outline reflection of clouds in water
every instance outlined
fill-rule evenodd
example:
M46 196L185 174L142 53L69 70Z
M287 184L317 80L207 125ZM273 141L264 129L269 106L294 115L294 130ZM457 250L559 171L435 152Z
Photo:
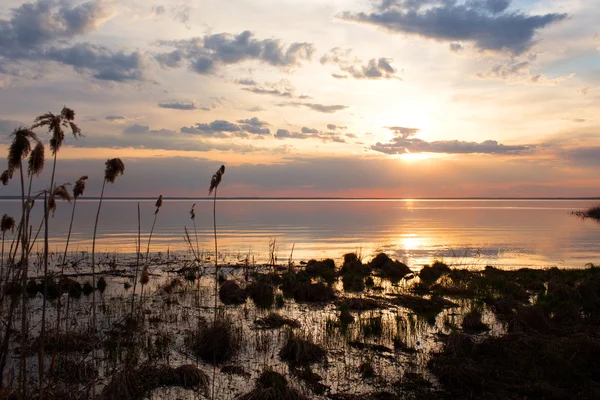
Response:
M217 211L219 248L232 261L238 254L254 256L257 263L268 259L268 239L277 238L279 260L287 260L294 245L294 262L331 257L340 265L343 254L350 252L361 253L366 263L380 250L417 270L437 259L454 266L469 268L482 268L488 265L503 267L531 267L566 266L580 267L597 258L597 244L600 240L600 231L595 224L588 224L570 216L564 209L584 209L588 204L584 201L425 201L419 200L407 201L259 201L219 200ZM196 202L196 221L200 248L206 250L212 248L212 202L200 199L174 200L166 198L155 228L151 251L181 251L187 249L183 238L185 225L193 230L188 209ZM137 200L107 200L103 206L99 228L98 248L102 251L134 253L137 234ZM96 204L95 200L83 199L78 204L71 242L73 250L90 250ZM50 249L59 251L64 246L71 209L69 205L61 203L51 224ZM140 201L142 213L142 236L145 241L152 222L155 199ZM0 204L4 212L14 216L19 214L19 202L3 200ZM35 207L33 221L40 221L41 211ZM449 203L454 208L448 212Z

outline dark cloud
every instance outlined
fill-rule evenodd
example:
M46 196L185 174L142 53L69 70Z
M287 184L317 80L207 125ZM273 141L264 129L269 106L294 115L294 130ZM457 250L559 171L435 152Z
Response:
M343 130L348 128L345 126L338 125L332 124L328 124L327 127L327 129L332 130L336 130L338 129Z
M373 12L345 12L340 17L345 20L380 26L390 31L417 35L432 39L446 41L466 41L474 43L477 48L484 50L506 50L518 55L533 46L536 32L548 25L566 19L568 14L554 14L532 15L522 11L506 11L511 2L507 0L472 0L464 2L453 0L383 0Z
M301 130L302 133L309 134L317 134L320 132L316 129L312 129L307 127L302 127Z
M256 117L251 117L253 118L238 120L236 121L240 124L249 125L257 127L260 127L269 126L270 124L264 121L262 121Z
M348 106L342 105L325 105L312 103L294 102L288 102L286 103L281 103L276 105L281 107L288 106L299 108L300 107L305 107L321 113L333 113L344 110L348 108Z
M462 52L464 50L464 46L462 44L453 42L449 44L449 48L451 52L456 53Z
M173 101L162 102L158 104L158 107L162 108L180 110L189 111L194 110L201 109L205 111L210 110L210 108L200 107L193 102L172 100Z
M183 127L179 130L183 133L195 135L199 135L208 137L223 138L239 137L246 138L251 136L248 134L256 135L255 138L260 138L271 133L268 127L269 123L259 120L256 116L248 119L239 120L235 123L223 120L216 120L210 123L198 123L193 126L187 127Z
M89 71L95 79L121 82L133 80L141 80L144 61L144 55L138 52L126 53L122 51L115 52L103 46L86 43L79 43L71 47L63 48L53 48L48 50L44 55L47 59L71 66L78 72L83 73Z
M370 147L371 150L386 154L425 153L467 154L475 153L488 154L520 154L532 148L527 145L517 145L513 146L501 144L493 140L487 140L480 143L455 140L449 140L428 142L424 140L412 137L420 130L415 128L395 127L388 127L397 134L393 139L386 143L378 142Z
M245 78L243 79L239 79L234 82L237 84L242 85L253 86L257 85L257 82L254 80L249 78Z
M291 98L294 97L291 91L282 91L278 89L267 89L259 87L253 87L249 88L245 87L242 90L250 92L257 94L266 95L271 95L279 97L287 98Z
M125 116L106 116L105 119L109 121L123 121L127 119Z
M365 64L359 60L351 58L351 51L337 47L332 49L329 53L322 56L320 60L321 64L332 64L337 65L340 69L356 79L401 79L395 75L397 71L391 64L393 60L389 58L384 58L372 59ZM347 78L347 75L332 74L334 78L341 79Z
M26 54L45 45L63 39L69 39L76 35L83 34L95 29L98 23L107 17L108 11L102 0L90 1L73 7L68 1L63 2L45 1L40 0L34 3L24 3L19 7L11 10L11 16L9 20L0 20L0 53L4 56L16 56Z
M24 61L34 63L47 60L53 61L72 67L79 73L89 73L95 79L121 82L142 79L143 54L139 52L128 53L109 49L103 46L86 43L79 43L69 46L68 41L78 36L95 30L99 24L109 16L108 2L100 0L94 0L75 5L68 1L40 1L33 3L26 3L12 10L10 19L0 21L0 67Z
M39 1L35 3L26 3L13 10L9 20L0 20L0 66L22 61L36 62L49 60L73 67L78 73L88 73L96 79L121 82L142 79L143 54L139 52L114 51L103 46L86 43L78 43L69 47L67 41L77 36L93 31L109 14L108 3L100 0L95 0L73 6L70 1Z
M141 125L137 124L135 124L124 128L123 133L128 134L135 134L146 133L150 131L150 127L148 126Z
M187 62L190 69L195 72L201 74L213 73L219 66L238 63L249 60L255 60L279 67L290 67L299 65L301 61L310 60L314 51L312 44L308 43L293 43L286 47L279 39L256 39L251 32L245 31L236 35L225 33L214 34L186 40L162 41L158 42L158 46L175 48L172 52L154 54L156 59L164 68L176 68Z

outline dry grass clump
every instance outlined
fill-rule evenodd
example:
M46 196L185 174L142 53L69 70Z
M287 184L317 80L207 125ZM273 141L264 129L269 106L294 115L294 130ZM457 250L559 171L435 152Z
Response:
M223 304L228 305L234 305L245 304L247 297L247 293L235 282L231 280L227 280L220 285L219 293L219 297Z
M236 400L308 400L309 398L288 385L287 379L283 375L271 370L264 370L256 382L255 388L250 392L240 396L236 397Z
M77 298L81 296L82 292L82 285L74 279L64 277L59 280L58 286L61 293L68 293L70 297Z
M450 268L444 263L439 261L434 261L433 265L429 266L427 265L422 268L419 273L419 278L424 282L430 284L436 282L442 275L447 274L451 272Z
M238 352L242 346L242 338L241 329L235 325L232 319L226 316L220 315L213 323L207 322L199 323L197 329L189 333L185 338L185 343L189 350L196 356L208 363L215 364L220 364L231 360Z
M600 221L600 206L595 206L589 208L585 210L574 211L573 210L572 215L576 216L582 219L593 219L597 221Z
M370 298L362 298L354 297L340 300L338 305L340 309L345 309L355 311L364 311L380 309L388 308L389 304L382 300Z
M335 262L331 259L327 259L319 261L312 259L308 261L308 262L305 268L306 273L311 277L321 277L325 281L330 284L334 282L336 278L336 273Z
M479 310L473 309L466 314L463 318L462 327L464 332L473 333L478 333L488 331L489 327L482 321L482 315Z
M248 289L250 297L254 302L256 306L260 308L267 309L272 307L274 303L275 293L275 288L271 284L266 282L262 280L258 280L250 285Z
M441 352L433 355L429 365L446 391L455 398L467 398L520 399L526 398L557 399L578 398L585 399L600 398L600 386L595 382L600 371L600 365L597 361L600 356L600 341L597 335L582 333L573 333L567 336L555 336L521 333L515 333L499 337L489 337L477 344L469 336L461 334L452 334Z
M174 380L174 384L181 387L191 389L195 389L199 388L206 392L208 388L209 383L209 379L207 375L197 367L191 364L190 364L180 366L173 370Z
M54 369L51 370L51 376L56 379L71 384L75 383L85 385L94 381L98 376L98 370L94 367L93 363L80 361L80 362L64 357L59 357L56 362Z
M397 304L412 310L417 314L424 315L436 315L447 308L457 307L457 304L443 298L435 295L428 299L421 297L409 295L396 295L395 301Z
M95 337L92 331L81 331L61 332L56 335L56 332L48 331L44 336L44 347L47 351L68 352L88 352L93 349L95 341ZM39 350L41 337L37 337L30 346L30 351L34 352Z
M307 339L302 338L289 331L286 342L280 351L279 355L282 360L292 365L306 365L316 363L325 359L327 352L323 347Z
M369 264L369 267L374 270L380 272L381 276L388 279L393 282L396 282L403 278L407 275L413 273L408 266L401 262L396 260L393 260L388 256L384 253L378 253Z
M321 282L312 283L310 275L305 271L301 271L297 273L291 272L283 273L281 289L284 295L284 296L293 298L298 302L327 302L332 301L335 297L335 291L330 287Z
M270 313L265 317L257 319L254 323L258 327L266 329L277 329L287 325L291 328L299 328L300 324L297 320L283 317L279 314L275 313Z
M101 399L112 400L134 400L146 398L149 392L159 387L168 386L178 386L189 389L195 389L207 392L209 379L206 374L193 365L184 365L174 369L167 365L155 365L145 364L135 368L129 368L125 367L113 375L113 376L101 393Z

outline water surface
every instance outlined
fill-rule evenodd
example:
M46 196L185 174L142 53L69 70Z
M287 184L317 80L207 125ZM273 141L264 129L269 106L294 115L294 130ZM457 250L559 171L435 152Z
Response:
M382 250L415 268L439 258L450 264L473 267L496 266L505 268L528 267L582 267L589 262L597 263L600 252L600 225L592 221L583 221L570 215L570 211L586 208L598 202L587 200L264 200L219 200L217 204L217 220L219 251L229 262L249 256L259 263L269 258L269 242L275 239L278 262L287 261L293 248L293 258L296 262L313 258L331 257L338 259L346 252L356 251L369 258L376 251ZM214 251L212 200L170 200L166 199L158 215L150 251L186 251L185 226L195 243L194 226L189 214L192 204L196 204L196 228L200 250ZM142 251L146 250L147 240L154 216L154 200L104 200L100 217L97 248L101 252L135 253L138 230L137 207L139 202L141 213ZM70 247L74 251L91 250L93 228L98 200L79 199ZM50 221L50 250L63 252L72 207L66 203L59 203L55 216ZM19 218L20 203L16 200L0 200L0 211ZM33 232L37 230L41 216L41 203L33 213Z

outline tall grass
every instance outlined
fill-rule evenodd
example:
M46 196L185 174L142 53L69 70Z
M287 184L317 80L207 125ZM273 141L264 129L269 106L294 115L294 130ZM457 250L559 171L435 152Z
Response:
M98 224L106 183L114 183L117 177L123 174L125 169L125 165L120 158L115 158L109 159L105 162L105 172L98 208L96 215L93 234L92 249L92 288L93 286L92 295L92 328L95 333L97 327L96 304L96 297L95 293L96 285L95 256L95 248ZM93 351L93 362L96 363L96 347L94 344ZM92 387L92 397L95 398L95 384Z
M213 330L215 329L217 321L218 295L218 247L216 223L216 208L217 190L225 170L225 166L222 164L218 171L212 176L209 191L209 195L214 192L213 203L213 225L214 233L215 255L215 273L214 277L215 281L214 292L214 303L213 326ZM216 368L216 364L213 368L212 391L212 399L215 399L215 388Z

